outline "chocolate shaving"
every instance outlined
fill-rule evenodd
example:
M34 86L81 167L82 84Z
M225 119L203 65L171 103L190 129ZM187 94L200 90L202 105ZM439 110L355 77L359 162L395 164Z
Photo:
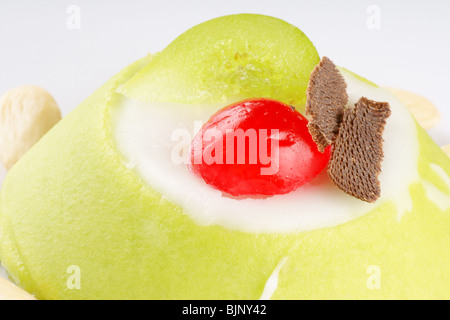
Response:
M323 152L326 147L332 144L338 134L340 123L342 122L345 106L348 101L348 96L346 90L347 86L345 81L341 74L332 61L328 57L323 57L322 59L312 72L310 78L308 88L306 94L307 98L306 105L306 114L312 116L308 126L310 132L314 141L318 146L319 151Z
M324 57L312 72L307 91L306 113L312 116L308 126L313 139L318 146L319 151L323 152L326 147L333 146L328 172L330 179L343 191L361 200L374 203L381 195L380 184L378 177L381 171L381 162L383 158L383 141L382 136L387 118L391 115L389 103L372 101L363 97L352 107L347 107L348 97L346 90L347 86L343 77L331 60Z
M391 113L389 104L385 102L380 102L372 101L363 97L355 104L355 108L346 108L344 112L343 119L335 141L329 166L328 173L332 181L341 189L345 192L359 199L369 202L375 202L380 196L381 192L378 177L381 171L381 162L383 158L383 140L382 135L387 119Z

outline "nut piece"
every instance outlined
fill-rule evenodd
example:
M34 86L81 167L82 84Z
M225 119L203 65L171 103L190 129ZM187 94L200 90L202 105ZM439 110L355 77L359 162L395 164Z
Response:
M36 298L15 285L7 280L0 277L0 300L36 300Z
M13 89L5 93L0 99L0 160L8 171L47 131L61 119L61 112L52 96L45 90L39 87L33 86L22 86Z
M420 125L426 130L430 129L434 127L440 122L441 118L440 114L438 110L429 100L424 97L414 93L408 91L392 88L385 88L390 91L398 99L407 106Z
M447 146L443 146L442 148L445 153L446 153L449 158L450 156L450 145L445 145Z

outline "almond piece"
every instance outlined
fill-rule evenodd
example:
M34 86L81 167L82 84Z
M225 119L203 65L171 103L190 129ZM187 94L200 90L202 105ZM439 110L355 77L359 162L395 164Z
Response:
M13 89L3 94L0 99L0 160L8 171L47 131L49 131L61 118L61 112L52 96L44 89L34 86L22 86Z
M5 279L0 277L0 300L36 300L36 298L20 288L15 285L9 281Z
M415 118L422 127L427 130L433 128L440 122L441 118L440 114L438 110L433 103L424 97L419 95L415 93L404 90L394 88L386 87L395 97L407 106Z
M443 150L447 155L448 156L450 157L450 145L447 145L442 147Z

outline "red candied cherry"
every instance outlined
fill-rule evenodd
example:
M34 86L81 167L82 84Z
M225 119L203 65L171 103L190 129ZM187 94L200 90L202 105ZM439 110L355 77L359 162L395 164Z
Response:
M234 196L272 195L289 193L310 181L326 167L330 157L330 148L326 149L324 153L320 153L307 128L308 120L293 108L281 102L264 98L256 98L235 103L220 110L212 116L195 137L191 145L191 157L190 170L195 174L203 178L206 183L217 189Z

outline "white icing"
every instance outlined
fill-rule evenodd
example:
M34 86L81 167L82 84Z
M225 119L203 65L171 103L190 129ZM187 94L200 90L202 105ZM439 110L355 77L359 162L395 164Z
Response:
M431 183L427 181L423 181L423 186L425 190L427 198L431 201L438 206L441 211L445 211L449 209L450 207L450 196L446 194L439 190L436 186Z
M441 211L447 211L450 207L450 195L446 194L440 190L433 184L425 180L422 184L425 190L427 198L438 206ZM431 162L430 167L442 180L447 186L450 190L450 178L444 169L440 166Z
M275 268L274 270L266 282L263 292L259 300L270 300L273 295L275 292L278 286L278 276L280 271L286 262L288 258L287 257L283 257Z
M438 175L447 186L450 190L450 178L444 169L440 166L436 164L432 163L430 164L429 164L431 169Z
M373 87L360 81L343 71L348 85L349 104L354 104L362 96L378 101L387 101L391 104L392 113L387 122L384 134L384 158L380 179L382 196L374 205L364 202L347 195L332 184L324 172L310 183L287 195L279 195L264 199L234 199L223 196L221 192L211 187L190 172L185 164L173 160L173 148L181 143L172 136L179 128L187 129L193 137L199 128L198 121L206 122L216 111L227 104L215 105L194 105L151 103L145 103L124 98L113 109L113 127L118 147L128 168L132 170L147 184L181 207L198 225L219 225L229 229L247 232L284 232L297 232L339 225L357 218L367 213L385 201L394 200L405 205L398 210L410 209L408 186L419 179L418 170L418 161L419 149L415 122L406 107L384 89ZM182 149L189 150L190 140L187 140Z
M395 204L397 208L397 221L400 222L403 216L413 210L413 203L411 194L408 188L405 189L399 193L400 196L395 199Z

